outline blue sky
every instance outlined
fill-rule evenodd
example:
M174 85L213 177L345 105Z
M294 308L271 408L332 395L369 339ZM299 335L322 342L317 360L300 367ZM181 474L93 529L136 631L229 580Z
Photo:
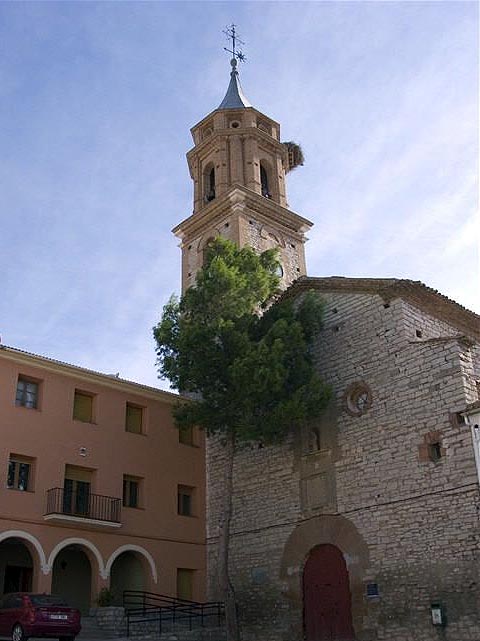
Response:
M192 213L192 188L184 155L193 146L189 129L220 103L228 85L230 67L222 30L232 22L238 24L248 62L240 68L242 87L253 106L282 123L282 139L302 143L307 164L288 175L288 198L291 209L315 222L307 247L307 271L314 276L393 277L418 279L480 313L478 245L478 3L472 2L176 2L4 2L0 4L0 272L1 276L0 333L4 344L151 385L158 384L151 330L170 294L180 289L180 251L170 229Z

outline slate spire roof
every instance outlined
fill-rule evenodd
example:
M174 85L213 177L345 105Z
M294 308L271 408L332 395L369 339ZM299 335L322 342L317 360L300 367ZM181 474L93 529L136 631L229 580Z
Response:
M230 82L225 96L218 108L219 110L228 109L235 109L251 107L252 106L244 94L241 86L237 69L237 60L232 57L231 64L232 68Z

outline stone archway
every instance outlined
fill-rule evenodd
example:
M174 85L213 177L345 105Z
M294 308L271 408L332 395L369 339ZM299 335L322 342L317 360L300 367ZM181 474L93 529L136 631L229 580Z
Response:
M34 574L38 573L38 560L35 559L32 548L24 539L14 537L10 537L0 541L0 594L4 594L12 592L32 591L34 583Z
M158 580L158 575L155 562L151 554L144 548L140 546L132 544L127 544L116 549L112 554L106 563L105 576L109 576L111 572L113 564L117 558L126 552L131 552L135 554L136 558L141 561L144 569L144 576L146 577L148 572L151 576L152 581L156 584Z
M105 571L102 557L95 545L86 539L78 538L69 538L57 544L49 556L48 564L52 571L52 592L59 594L64 597L68 604L79 609L84 614L88 614L92 601L92 586L97 573L104 579Z
M52 593L61 595L70 606L78 608L84 615L89 613L91 603L92 585L92 569L89 557L81 547L77 545L70 545L63 548L57 555L54 561L52 569Z
M137 591L142 591L146 589L145 564L145 559L139 556L137 552L127 550L118 555L113 562L110 571L110 589L114 598L115 605L123 605L123 593L130 590Z
M312 518L298 525L292 532L285 545L281 564L280 577L283 582L284 593L292 611L296 612L295 623L291 630L292 638L303 638L304 631L303 620L304 605L303 600L303 575L305 566L311 551L322 545L330 545L339 549L343 556L348 571L349 585L351 596L351 608L353 628L358 636L362 629L364 611L363 594L364 589L363 580L366 571L369 565L369 555L368 546L353 523L342 516L325 515Z

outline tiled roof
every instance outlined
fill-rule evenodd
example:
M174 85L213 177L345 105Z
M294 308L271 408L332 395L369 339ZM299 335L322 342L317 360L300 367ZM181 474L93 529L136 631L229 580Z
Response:
M333 276L329 277L316 277L302 276L290 286L281 298L295 296L302 292L312 289L321 291L361 293L369 293L379 295L386 302L400 298L427 312L432 316L459 328L463 334L480 340L480 316L457 303L434 289L427 286L421 282L407 279L396 279L354 278Z

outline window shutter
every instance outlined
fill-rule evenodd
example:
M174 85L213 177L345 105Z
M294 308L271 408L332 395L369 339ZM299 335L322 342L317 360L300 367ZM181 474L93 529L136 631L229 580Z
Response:
M73 418L85 422L93 422L93 397L89 395L76 391L75 393L73 414Z

